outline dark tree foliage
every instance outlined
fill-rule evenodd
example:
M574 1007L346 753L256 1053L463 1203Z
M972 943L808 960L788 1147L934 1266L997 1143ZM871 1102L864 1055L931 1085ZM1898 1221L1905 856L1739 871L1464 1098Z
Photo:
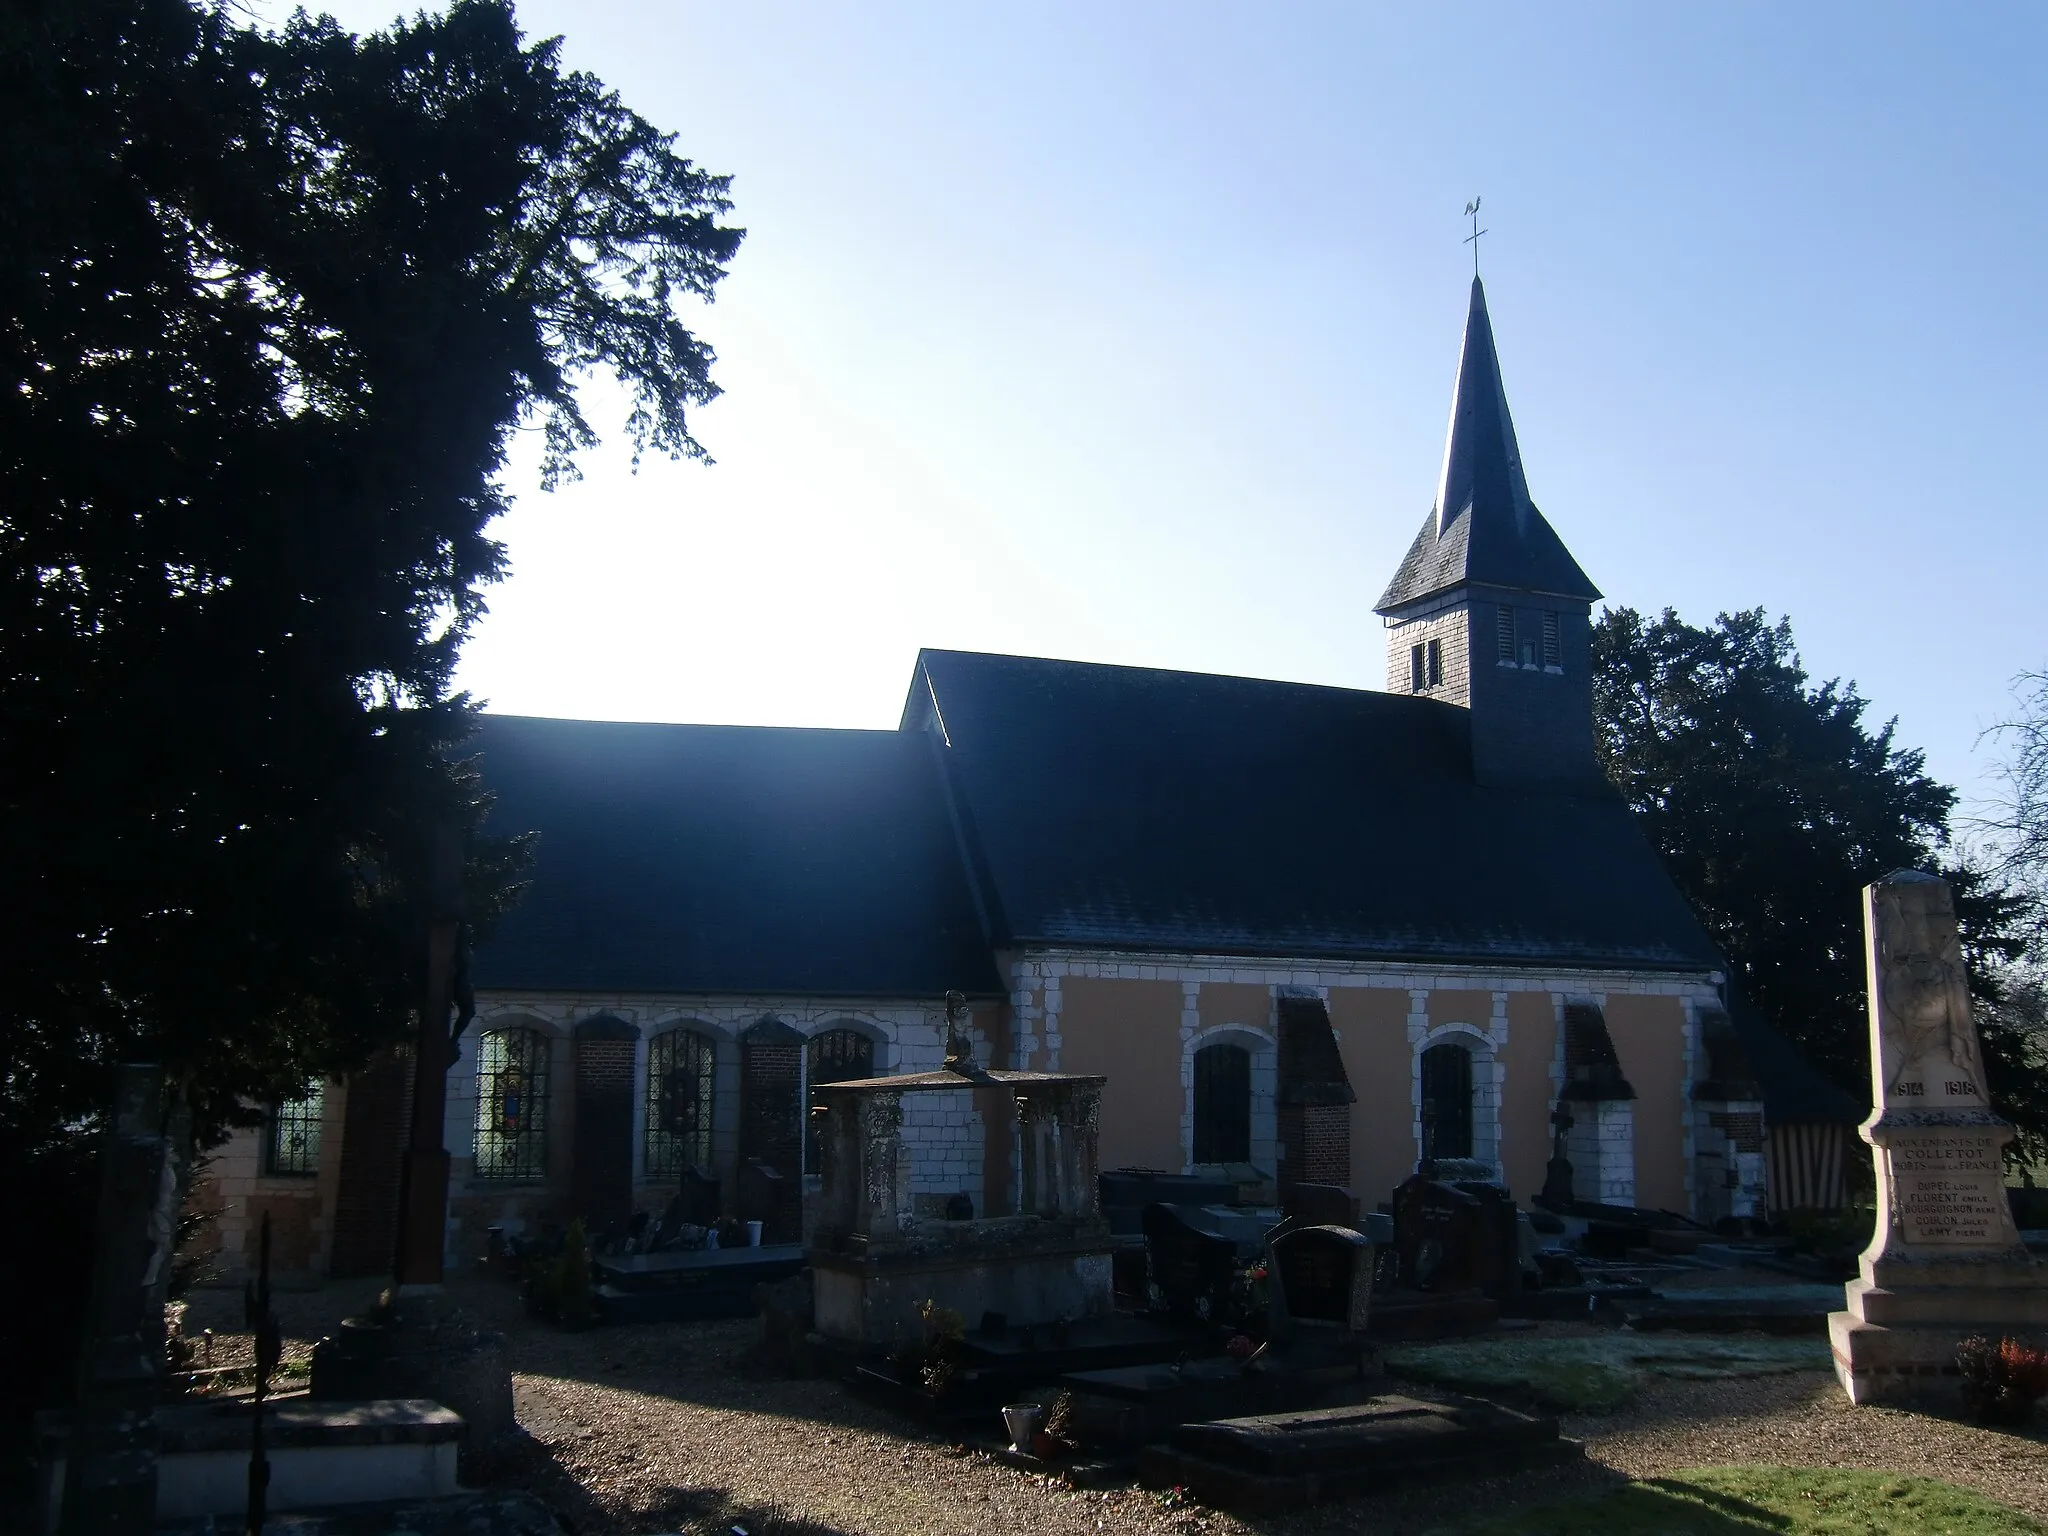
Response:
M1952 856L1948 827L1956 793L1925 775L1923 753L1897 745L1893 721L1872 732L1864 723L1866 701L1836 680L1810 687L1787 621L1769 624L1760 610L1720 615L1710 628L1689 626L1668 610L1653 620L1625 607L1604 613L1593 634L1595 713L1602 761L1694 910L1730 962L1733 982L1830 1077L1867 1100L1869 1067L1861 888L1902 867L1932 869L1952 881L1994 1094L2037 1150L2048 1130L2048 1071L2025 1023L2027 993L2012 981L2033 930L2034 903Z
M418 983L420 900L432 827L453 820L468 828L470 918L482 926L513 896L521 849L476 833L485 803L462 749L473 707L450 687L453 665L504 559L490 534L509 434L524 425L542 432L550 478L595 440L573 390L593 367L616 375L635 404L625 427L637 448L701 458L687 412L713 397L710 350L678 318L681 300L709 298L741 236L723 224L728 182L697 169L596 79L562 69L555 44L523 41L507 0L469 0L366 38L302 14L274 33L192 0L0 0L0 849L9 917L0 927L0 1149L9 1165L59 1149L91 1124L114 1059L158 1059L183 1083L209 1136L234 1119L238 1102L286 1094L402 1035Z

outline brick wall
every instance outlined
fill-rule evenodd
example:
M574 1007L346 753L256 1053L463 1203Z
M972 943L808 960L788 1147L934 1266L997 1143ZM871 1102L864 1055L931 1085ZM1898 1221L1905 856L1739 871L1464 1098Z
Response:
M593 1237L624 1221L633 1205L634 1122L638 1029L615 1018L603 1016L578 1024L574 1039L575 1106L572 1125L571 1212L582 1219Z
M1283 1191L1292 1184L1305 1183L1349 1186L1351 1179L1351 1108L1349 1104L1323 1105L1282 1104L1279 1110L1280 1143L1284 1153L1279 1160L1278 1181Z
M741 1040L739 1163L757 1158L780 1174L778 1207L764 1218L764 1241L798 1241L802 1224L802 1107L800 1099L804 1037L787 1025L767 1021L749 1030Z

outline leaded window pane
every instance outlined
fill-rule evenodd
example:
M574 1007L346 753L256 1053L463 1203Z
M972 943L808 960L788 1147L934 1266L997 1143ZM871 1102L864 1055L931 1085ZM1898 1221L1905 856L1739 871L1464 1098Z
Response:
M475 1139L475 1173L478 1178L529 1181L545 1179L547 1167L547 1120L550 1043L548 1037L533 1029L510 1029L488 1032L479 1039Z
M301 1096L275 1105L268 1118L265 1154L266 1172L272 1176L295 1177L318 1175L319 1167L324 1096L324 1084L316 1078Z
M820 1032L806 1043L806 1083L814 1087L820 1084L857 1080L874 1076L874 1042L866 1035L851 1029L842 1028ZM805 1170L815 1173L822 1169L822 1116L814 1113L806 1115ZM820 1102L813 1096L810 1102L814 1110Z
M1194 1094L1193 1161L1198 1164L1247 1163L1250 1159L1251 1100L1250 1053L1239 1045L1220 1043L1201 1048L1194 1055Z
M677 1029L653 1037L648 1048L647 1105L644 1170L649 1177L679 1177L685 1168L693 1166L708 1175L713 1167L712 1135L715 1094L715 1041L698 1031Z

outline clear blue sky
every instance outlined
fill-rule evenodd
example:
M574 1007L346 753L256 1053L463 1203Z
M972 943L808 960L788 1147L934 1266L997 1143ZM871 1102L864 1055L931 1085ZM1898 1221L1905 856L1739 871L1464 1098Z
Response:
M1470 271L1463 203L1483 194L1487 290L1534 498L1611 602L1705 618L1741 606L1789 614L1812 672L1852 679L1945 779L1977 789L1989 750L1971 750L2020 669L2048 665L2042 359L2048 7L2029 5L1410 5L609 3L527 0L521 15L714 170L730 173L747 241L717 304L699 315L728 395L699 418L716 467L652 463L632 477L616 443L591 460L582 485L545 496L523 463L507 537L514 565L463 665L462 680L499 710L611 718L881 726L894 723L918 645L985 649L1380 687L1384 642L1371 606L1431 502ZM392 6L348 0L342 21L374 26Z

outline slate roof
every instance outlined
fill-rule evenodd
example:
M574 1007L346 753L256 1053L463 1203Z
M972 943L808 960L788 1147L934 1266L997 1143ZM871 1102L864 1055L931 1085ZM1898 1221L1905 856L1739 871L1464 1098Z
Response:
M934 700L948 745L944 757L986 910L1006 941L1247 954L1711 971L1722 963L1617 796L1520 793L1474 782L1466 711L1426 698L1239 678L963 652L924 651L905 711L908 725Z
M1824 1122L1855 1124L1864 1119L1868 1107L1817 1068L1802 1050L1738 993L1730 997L1728 1016L1761 1088L1766 1120L1773 1125Z
M1464 585L1485 585L1591 602L1601 596L1531 500L1502 381L1482 285L1475 276L1436 502L1375 609L1382 613Z
M488 988L937 998L950 988L987 996L1003 991L977 921L947 815L932 742L901 732L616 723L485 715L475 742L487 786L497 795L490 830L539 832L530 890L474 959L474 983Z

